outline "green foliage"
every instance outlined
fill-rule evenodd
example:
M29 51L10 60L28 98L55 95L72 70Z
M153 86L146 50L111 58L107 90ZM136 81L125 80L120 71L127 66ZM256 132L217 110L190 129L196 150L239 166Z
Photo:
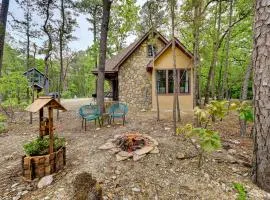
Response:
M238 112L240 119L245 121L248 122L253 122L254 118L253 109L251 105L248 101L243 101L241 102L237 101L239 102L235 102L230 105L230 109L235 110Z
M198 122L203 123L205 123L207 120L209 116L209 112L208 111L204 109L200 109L199 107L195 107L194 110L194 114L196 118L198 121Z
M3 133L7 131L7 127L6 127L5 123L1 122L0 123L0 134Z
M72 94L71 91L67 90L63 92L61 97L67 99L72 98Z
M212 130L201 128L194 128L191 124L187 124L182 128L178 128L177 131L178 134L183 134L188 138L193 139L195 140L197 144L199 144L202 151L210 153L220 148L221 146L221 141L218 132Z
M26 154L27 155L32 156L39 155L43 155L48 153L49 143L49 137L47 136L43 138L43 139L39 137L36 139L24 145L23 147ZM57 150L65 145L65 140L64 138L60 138L56 136L54 138L54 151L58 151Z
M26 78L19 72L11 72L11 73L0 78L0 92L3 96L3 99L4 105L8 105L13 106L20 104L22 101L26 99L26 93L28 85L28 82Z
M0 115L0 123L3 122L5 122L7 119L5 115L1 114Z
M207 106L206 104L206 108L209 114L215 117L222 119L224 118L228 111L228 101L224 101L226 100L222 101L211 101Z
M243 184L239 183L233 183L234 190L235 189L238 193L237 200L246 200L247 198L247 193L245 188Z

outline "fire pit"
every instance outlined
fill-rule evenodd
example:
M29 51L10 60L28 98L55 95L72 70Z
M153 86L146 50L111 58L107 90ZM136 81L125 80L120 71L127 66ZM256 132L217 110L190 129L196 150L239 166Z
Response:
M137 133L126 133L122 135L118 135L114 136L114 139L109 139L105 144L100 147L99 148L99 149L106 150L111 150L109 151L115 154L116 154L116 160L119 161L125 160L129 158L133 158L134 162L140 159L149 153L159 153L159 151L157 147L158 146L158 142L154 139L148 135Z

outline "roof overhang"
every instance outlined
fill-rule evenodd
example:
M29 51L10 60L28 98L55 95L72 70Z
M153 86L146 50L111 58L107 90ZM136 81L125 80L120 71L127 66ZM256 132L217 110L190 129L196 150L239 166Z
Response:
M54 109L66 111L66 109L56 100L51 97L45 96L44 97L40 97L37 99L25 109L26 111L34 113L39 111L40 110L45 107L50 107Z

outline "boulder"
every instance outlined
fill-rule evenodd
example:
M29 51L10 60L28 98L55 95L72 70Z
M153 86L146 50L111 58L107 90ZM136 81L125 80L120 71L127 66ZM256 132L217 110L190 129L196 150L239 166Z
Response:
M53 176L51 175L47 175L49 176L43 176L45 177L41 178L37 185L38 188L42 188L49 185L53 182Z
M148 153L154 149L154 147L152 146L144 146L144 147L135 151L134 154L141 155Z

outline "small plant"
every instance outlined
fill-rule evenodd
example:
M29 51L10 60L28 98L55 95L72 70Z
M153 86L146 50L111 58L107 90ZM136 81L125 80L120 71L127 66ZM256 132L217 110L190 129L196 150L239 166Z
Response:
M49 137L44 137L43 139L39 137L38 138L28 143L23 146L25 151L26 155L30 156L43 155L48 154L49 144ZM54 138L54 151L56 151L65 145L65 139L63 138L58 138L56 135Z
M233 186L234 188L237 192L238 193L237 200L246 200L247 198L247 193L245 188L243 184L239 183L233 183Z
M178 128L177 130L177 134L184 134L185 138L187 138L195 148L199 156L199 160L198 167L201 167L203 163L203 158L206 153L210 153L220 148L221 147L221 143L220 138L218 132L211 130L203 128L194 128L191 124L187 124L182 128Z
M244 136L246 133L246 126L247 122L253 122L254 118L253 110L252 106L249 102L245 101L240 102L241 101L235 102L230 105L230 110L236 110L239 116L240 132L241 136Z
M5 115L1 114L0 115L0 122L5 122L7 119Z
M0 134L6 132L7 130L7 128L3 122L0 122Z
M217 117L218 118L222 119L227 115L228 111L228 104L229 102L224 100L222 101L212 101L207 105L206 106L207 111L208 111L212 118L212 119Z

